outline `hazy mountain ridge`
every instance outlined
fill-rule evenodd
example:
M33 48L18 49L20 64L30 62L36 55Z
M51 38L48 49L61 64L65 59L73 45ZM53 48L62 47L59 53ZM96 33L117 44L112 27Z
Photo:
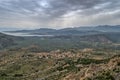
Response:
M44 35L49 34L56 35L54 34L58 35L62 35L75 34L79 34L79 35L83 33L84 35L86 33L91 34L95 34L105 32L120 32L120 25L113 26L107 25L101 25L103 26L89 27L79 27L71 28L57 29L59 30L54 29L44 28L32 30L26 30L12 31L7 31L10 32L17 32L15 33L20 32L24 33L37 34L43 34Z

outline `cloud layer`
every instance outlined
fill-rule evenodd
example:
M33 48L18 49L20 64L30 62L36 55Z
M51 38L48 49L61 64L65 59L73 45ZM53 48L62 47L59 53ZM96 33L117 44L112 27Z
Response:
M9 27L30 28L47 27L54 28L73 27L80 26L99 25L103 25L107 24L116 25L120 24L120 1L118 0L0 0L0 26L4 27Z

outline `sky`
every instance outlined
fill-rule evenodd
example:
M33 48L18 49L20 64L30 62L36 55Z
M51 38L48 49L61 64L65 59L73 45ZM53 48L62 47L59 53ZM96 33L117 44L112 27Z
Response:
M16 28L24 29L43 28L60 28L73 27L86 26L105 25L120 25L120 0L0 0L0 28Z

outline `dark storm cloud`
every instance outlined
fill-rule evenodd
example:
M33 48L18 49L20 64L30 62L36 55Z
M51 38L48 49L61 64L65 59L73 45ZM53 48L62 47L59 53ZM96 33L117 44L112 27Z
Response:
M89 25L108 24L119 24L120 18L120 1L118 0L0 0L0 26L17 26L22 27L24 28L29 26L30 27L40 26L41 27L54 27L59 26L63 27L74 26Z

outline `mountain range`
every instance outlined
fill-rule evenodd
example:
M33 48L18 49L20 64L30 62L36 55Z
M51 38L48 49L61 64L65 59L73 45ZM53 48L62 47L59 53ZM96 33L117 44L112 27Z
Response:
M111 26L109 25L101 25L103 26L89 27L80 27L68 28L60 29L56 30L58 29L43 28L32 30L24 30L12 31L8 31L6 32L15 33L27 33L31 34L46 35L83 35L81 36L86 35L95 34L106 33L115 32L113 33L118 32L120 32L120 25Z
M104 26L88 27L83 27L67 28L57 30L55 29L44 28L32 30L23 30L11 31L7 31L0 34L0 48L5 48L10 46L14 46L16 44L17 48L19 45L19 47L35 45L40 46L42 50L47 49L45 50L53 49L66 48L64 49L71 48L76 48L93 47L98 47L98 42L101 46L101 44L118 44L120 43L120 27L119 25L115 26L111 26L105 25ZM7 32L16 34L17 33L22 33L33 35L54 35L52 36L40 36L42 37L34 36L24 36L24 34L23 34L22 38L21 36L13 36L6 34L8 35L4 34ZM105 46L107 45L104 45L101 47ZM47 46L50 45L52 46ZM110 47L109 45L107 46Z

